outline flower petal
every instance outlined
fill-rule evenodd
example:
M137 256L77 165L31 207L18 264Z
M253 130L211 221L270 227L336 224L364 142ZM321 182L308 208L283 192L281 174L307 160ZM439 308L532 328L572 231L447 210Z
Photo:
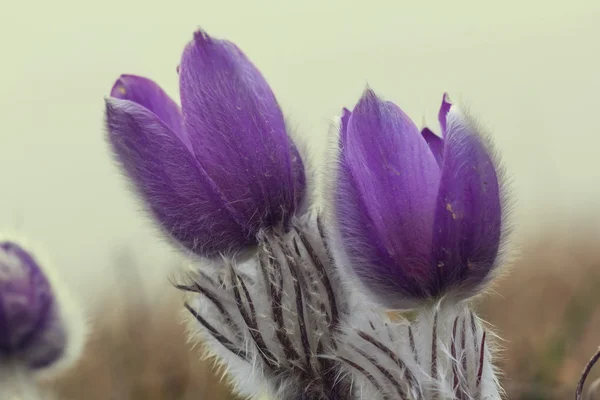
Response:
M191 146L183 128L183 122L179 106L164 92L160 86L150 79L134 75L128 75L124 74L116 81L111 91L111 97L132 101L146 108L154 114L186 143L191 149Z
M431 291L440 293L448 287L459 286L459 289L477 290L486 279L494 265L498 253L500 238L502 213L499 184L496 167L485 139L479 134L473 121L466 117L455 105L448 114L442 174L438 197L433 237L433 257L438 273L438 281Z
M110 143L118 159L155 216L167 233L198 254L210 256L239 250L255 243L256 239L245 224L244 220L228 202L218 188L192 154L173 131L154 114L140 105L130 101L108 98L106 102L106 117Z
M434 211L440 171L433 155L414 123L394 103L381 101L372 90L367 90L351 114L342 150L337 201L338 218L343 241L350 260L361 260L353 263L354 270L373 291L380 296L386 296L388 304L402 301L402 295L409 297L421 297L425 295L421 289L424 285L418 283L431 277L429 261Z
M444 93L442 101L438 115L438 119L442 130L442 138L445 139L447 131L447 116L452 104L449 97L447 93Z
M435 158L437 163L441 167L443 156L443 151L444 143L443 139L436 135L428 128L424 128L421 133L423 137L429 146L429 147Z
M280 224L287 221L297 206L298 193L304 193L304 168L297 151L287 134L282 112L270 88L258 70L235 45L227 41L213 39L203 32L196 32L193 41L185 48L180 67L180 84L184 122L197 158L206 171L220 188L224 197L245 219L248 225L255 228Z

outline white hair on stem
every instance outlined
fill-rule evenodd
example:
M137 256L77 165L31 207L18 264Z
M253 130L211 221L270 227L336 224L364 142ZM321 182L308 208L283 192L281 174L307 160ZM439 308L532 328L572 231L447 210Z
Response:
M231 259L222 259L221 268L195 268L178 288L188 293L187 309L191 317L190 330L204 341L208 354L222 366L234 387L241 394L256 400L265 393L275 400L427 400L499 400L501 392L492 361L492 336L483 323L470 309L468 303L443 300L417 310L415 320L392 320L386 312L360 293L352 293L348 283L343 284L332 262L330 247L324 236L317 217L296 220L291 231L285 235L269 232L262 234L256 254L248 260L239 263Z

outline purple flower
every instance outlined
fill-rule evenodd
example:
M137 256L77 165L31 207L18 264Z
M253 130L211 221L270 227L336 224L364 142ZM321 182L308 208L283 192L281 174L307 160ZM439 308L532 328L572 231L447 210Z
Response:
M35 370L49 367L58 361L65 353L67 342L67 334L61 318L55 296L46 276L32 255L15 243L6 241L0 243L0 361L16 361L23 364L28 368Z
M122 75L112 89L111 96L106 102L106 117L110 142L118 159L155 216L169 234L194 252L207 256L240 251L256 243L260 229L286 228L304 193L305 185L304 168L299 153L287 133L282 112L268 84L258 70L233 43L212 38L200 30L184 51L179 70L182 109L156 84L148 79L130 75Z
M336 216L345 254L352 269L370 291L387 306L402 308L423 299L450 294L465 297L474 294L490 277L490 271L495 267L500 243L502 212L498 172L487 142L478 131L476 125L444 96L439 116L442 133L442 139L426 128L421 132L404 112L393 103L379 99L373 91L367 90L352 112L344 111L341 127L341 150L336 195Z

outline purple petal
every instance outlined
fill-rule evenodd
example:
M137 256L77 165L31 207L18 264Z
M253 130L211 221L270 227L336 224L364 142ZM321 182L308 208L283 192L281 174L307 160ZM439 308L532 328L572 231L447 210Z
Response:
M341 117L340 122L340 139L343 143L346 140L346 136L348 127L349 120L351 115L351 113L347 108L343 108Z
M421 133L428 145L435 158L437 163L440 168L442 164L444 143L443 139L434 134L429 128L424 128Z
M254 234L246 224L245 220L229 202L215 183L176 134L152 112L138 104L127 100L106 99L106 117L110 143L117 157L143 197L167 233L195 252L204 255L215 255L222 252L235 251L255 243Z
M36 369L48 366L57 361L63 354L66 346L67 336L58 312L50 284L40 267L31 255L18 245L12 242L0 242L0 358L10 358L22 360L28 367Z
M143 77L132 75L121 75L114 85L111 91L111 97L132 101L146 108L153 113L177 135L186 145L191 146L183 128L183 122L179 106L153 81Z
M501 231L501 204L498 179L494 162L484 140L477 131L473 122L465 117L454 106L448 114L447 136L445 142L443 166L435 219L433 242L433 257L438 273L437 286L431 290L438 293L449 287L456 286L465 289L476 289L484 282L495 262L498 251Z
M213 39L203 32L196 32L193 41L185 48L180 67L180 84L184 122L196 157L221 191L223 196L247 222L251 230L266 226L278 225L288 220L293 213L304 190L304 168L297 151L287 134L282 112L269 86L260 73L235 45L227 41Z
M355 271L375 293L386 298L387 303L400 301L398 294L414 297L424 297L422 281L430 278L430 252L434 211L440 176L440 170L432 153L414 123L393 103L381 101L371 90L367 90L351 114L342 150L337 201L338 218L344 244L351 260Z
M438 115L439 122L442 129L442 138L445 139L447 131L447 115L452 105L449 97L447 93L444 93L441 106Z

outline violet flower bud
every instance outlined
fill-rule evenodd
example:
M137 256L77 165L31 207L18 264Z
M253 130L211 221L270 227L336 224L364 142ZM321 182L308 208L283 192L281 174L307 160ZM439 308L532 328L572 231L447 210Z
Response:
M272 91L260 72L233 43L213 38L199 30L184 51L179 70L182 109L155 83L145 78L129 75L122 75L112 89L111 98L106 99L106 117L110 143L117 157L151 211L166 231L174 238L197 254L211 256L238 252L256 244L259 231L270 228L285 229L303 197L305 186L304 167L298 151L287 133L282 112Z
M83 343L82 336L83 330L76 324L82 320L74 318L74 313L65 311L64 304L60 304L47 276L33 256L17 244L10 241L0 241L0 366L5 367L9 365L30 371L37 371L64 366L78 356Z
M340 158L335 199L340 241L347 263L362 282L385 306L401 308L414 305L421 300L448 295L464 298L473 295L489 280L496 265L501 239L503 212L498 168L487 140L480 133L475 123L444 96L439 116L442 139L426 129L421 132L405 113L393 103L379 99L373 91L367 90L352 112L345 110L341 123Z

